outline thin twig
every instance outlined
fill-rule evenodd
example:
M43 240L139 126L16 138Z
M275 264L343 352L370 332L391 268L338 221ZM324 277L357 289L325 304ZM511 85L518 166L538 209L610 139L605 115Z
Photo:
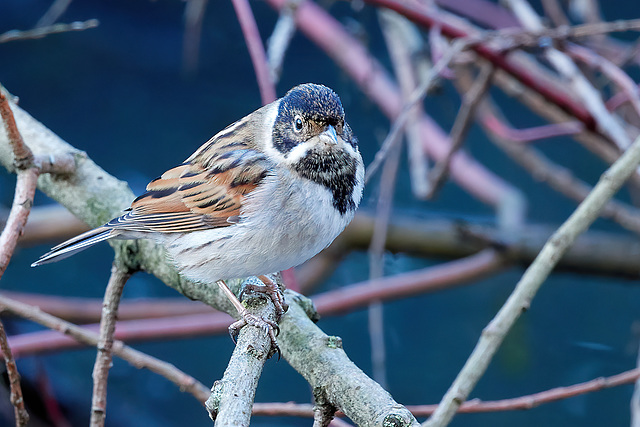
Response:
M613 141L621 149L627 148L631 141L622 126L607 109L600 93L587 79L572 60L565 54L554 48L548 46L544 51L544 56L566 81L571 90L580 100L596 122L596 128ZM544 31L545 29L541 19L530 5L524 0L506 0L506 4L510 7L525 28L535 31Z
M131 273L116 260L112 267L110 278L105 292L101 318L99 338L97 346L97 354L93 371L93 390L90 427L103 427L106 415L107 395L107 382L109 370L112 362L113 336L115 329L118 307L124 286Z
M376 154L373 161L366 167L365 183L370 180L382 163L390 149L394 146L399 139L399 137L412 113L415 105L423 101L428 91L441 71L446 68L455 57L457 55L475 42L471 40L461 39L453 43L451 47L440 59L433 67L417 89L416 88L408 100L404 105L401 112L395 119L387 136L383 142L381 147Z
M469 130L472 124L476 109L489 89L494 71L493 65L489 63L484 63L476 80L470 90L464 94L461 106L451 131L450 136L451 144L448 152L446 156L438 161L431 171L430 176L430 192L427 198L433 198L441 188L447 178L451 162L454 155L462 146Z
M400 162L401 147L398 145L393 148L385 160L381 176L380 191L377 203L374 229L368 250L369 254L369 280L376 280L384 276L384 252L386 244L387 233L393 204L393 198L398 169ZM387 388L386 373L386 356L384 334L384 314L382 302L378 300L370 302L368 313L368 325L371 342L371 352L373 377L382 387Z
M536 149L522 144L518 144L508 138L507 125L501 122L497 117L495 103L485 102L479 118L482 125L486 130L490 139L510 157L520 165L539 181L545 182L553 189L577 202L583 201L592 189L590 185L579 179L569 170L553 162ZM601 213L601 217L610 219L631 231L640 234L640 211L636 208L615 200L611 200L606 204ZM458 80L464 86L463 79Z
M546 15L553 23L556 27L561 26L566 26L570 25L570 21L565 14L558 0L542 0L542 5Z
M535 142L541 140L563 136L570 136L575 135L583 131L584 127L582 123L577 121L571 121L573 122L554 123L521 129L505 126L501 128L502 136L514 142L523 144Z
M275 100L276 96L275 86L270 71L266 55L257 24L248 0L232 0L233 5L245 39L256 75L263 105L265 105Z
M17 427L22 427L27 425L29 418L29 416L25 408L24 401L20 384L20 376L8 342L3 323L0 321L0 347L5 363L9 380L10 392L10 400L14 408L15 421Z
M78 21L67 24L61 23L45 27L41 27L30 30L23 31L17 30L13 30L0 34L0 43L19 40L32 39L36 39L44 37L48 35L76 31L82 31L97 27L100 22L96 19L92 19L85 21Z
M188 76L194 76L197 71L199 60L199 53L203 21L206 8L208 4L208 0L189 0L186 2L184 15L185 19L185 32L183 42L183 72Z
M640 367L608 377L601 377L588 381L564 387L559 387L528 395L493 401L484 401L477 399L465 402L459 408L459 413L478 413L523 410L528 410L549 403L631 383L640 379ZM282 416L313 417L312 404L296 404L291 402L285 403L274 402L272 403L255 403L253 409L253 415L272 416ZM433 414L438 405L432 404L430 405L409 405L405 406L417 417L425 417ZM341 417L345 415L339 411L335 415Z
M286 52L296 31L296 26L293 17L293 13L295 9L302 0L290 0L287 6L281 10L279 16L272 33L267 42L267 56L271 79L274 85L279 81L282 68Z
M11 210L5 226L0 237L0 277L2 277L8 265L13 254L19 237L27 221L30 209L32 205L39 173L37 168L29 168L18 172L14 198Z
M29 168L33 165L34 157L29 147L25 144L16 124L16 122L8 100L3 90L0 89L0 113L14 157L14 166L19 170L23 170Z
M631 427L640 427L640 376L639 374L635 380L634 391L631 400L630 404L631 416ZM636 371L640 371L640 351L639 351L636 358Z
M424 49L421 35L415 25L402 16L390 10L382 9L378 11L378 16L389 55L402 93L403 101L406 103L411 94L419 84L419 77L422 73L421 65L427 75L431 64L424 64L427 62L421 54ZM428 171L429 165L428 157L422 139L419 126L419 118L425 113L422 104L416 104L406 126L405 134L407 143L407 154L413 195L420 199L425 199L429 191Z
M180 339L196 336L207 336L224 334L228 333L228 326L234 320L228 314L219 312L204 314L192 314L172 317L143 319L124 321L119 321L113 338L125 342L135 342ZM44 330L24 333L11 337L9 341L16 357L24 357L32 355L82 348L83 344L70 337L58 334L56 331ZM81 326L92 333L98 333L100 324L90 324Z
M171 364L146 354L127 346L121 341L113 341L113 353L138 369L145 368L166 378L178 386L181 390L191 394L203 405L210 392L208 388L192 377L181 371ZM46 313L36 307L14 300L0 294L0 309L4 312L12 314L32 321L71 337L85 345L94 346L98 345L99 335L96 333Z
M640 91L637 84L633 80L625 71L610 61L589 49L576 45L568 45L567 52L571 57L580 61L594 68L599 70L608 77L611 81L615 83L626 96L627 101L631 103L638 117L640 117Z
M35 28L47 27L55 23L65 12L69 6L72 0L55 0L51 5L47 11L38 21Z
M564 253L568 250L578 236L589 227L610 199L634 172L640 163L640 136L627 150L602 176L593 190L574 212L547 242L538 256L525 272L510 297L487 327L483 331L482 336L469 358L453 383L442 399L438 408L424 425L425 427L446 426L456 413L461 403L465 401L469 394L486 370L493 356L498 349L504 338L515 322L524 311L528 309L535 294Z
M34 165L34 157L31 151L24 141L17 127L13 113L10 107L9 102L4 92L0 88L0 115L13 153L13 164L17 172L17 179L13 203L10 213L0 238L0 278L3 276L15 249L19 237L27 221L35 193L39 171Z
M352 285L347 287L314 296L313 301L319 313L323 315L331 315L357 309L377 300L386 301L403 298L412 295L435 291L456 286L498 271L506 266L507 262L502 255L493 249L487 249L465 258L422 269Z

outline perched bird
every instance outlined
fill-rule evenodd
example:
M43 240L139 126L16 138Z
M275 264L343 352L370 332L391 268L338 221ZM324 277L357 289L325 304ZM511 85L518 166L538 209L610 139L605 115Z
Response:
M268 328L275 346L272 322L250 317L222 279L257 276L264 282L280 314L284 312L281 295L275 297L275 285L263 275L297 266L315 255L330 244L352 219L362 197L364 168L355 137L346 121L342 104L337 94L327 87L315 84L303 84L293 88L283 97L257 110L222 130L203 145L182 164L166 172L148 184L146 192L134 200L125 214L53 248L31 266L37 266L62 259L107 239L151 239L163 245L181 274L192 281L220 286L234 302L243 319L240 326L249 323Z

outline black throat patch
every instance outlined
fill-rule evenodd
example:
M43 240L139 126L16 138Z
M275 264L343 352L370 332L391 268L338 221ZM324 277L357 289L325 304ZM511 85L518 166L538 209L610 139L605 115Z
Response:
M294 169L302 177L310 180L324 186L332 192L333 200L333 205L342 215L356 209L356 205L353 199L353 194L356 183L356 165L352 156L341 150L320 153L318 150L311 150L294 165Z

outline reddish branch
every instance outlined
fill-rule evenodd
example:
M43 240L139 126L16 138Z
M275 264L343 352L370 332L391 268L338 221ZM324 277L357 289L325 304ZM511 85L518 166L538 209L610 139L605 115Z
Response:
M501 255L491 248L466 258L411 272L355 284L347 287L317 295L313 300L319 315L334 315L364 307L375 301L386 301L449 288L497 271L507 264ZM115 335L118 340L131 341L176 338L226 333L229 322L228 314L214 313L170 317L162 319L150 319L118 322ZM11 338L10 341L16 355L22 357L39 353L77 348L87 343L73 338L62 336L52 331L42 331L23 334ZM0 308L6 306L6 311L24 316L10 305L15 302L22 308L26 305L0 294ZM98 328L96 324L77 328L92 334Z
M276 96L275 86L270 73L266 55L256 22L248 0L232 0L233 5L245 39L256 75L263 105L265 105L275 100Z
M93 427L99 427L104 426L106 411L107 382L109 370L112 362L112 352L118 307L124 286L126 282L131 275L130 271L125 270L116 260L112 268L111 275L105 292L100 325L100 332L97 347L97 354L93 371L93 391L90 426Z
M358 284L317 295L312 299L320 315L331 315L356 309L367 305L372 301L384 301L401 298L427 292L432 292L453 286L455 284L461 284L471 279L475 280L487 274L496 272L505 265L505 261L499 253L492 249L488 249L466 258L419 270Z
M534 90L559 107L572 115L585 124L586 128L599 134L594 118L583 105L572 98L565 93L555 90L539 79L522 65L508 59L506 55L490 48L485 44L479 43L470 46L476 53L496 66L514 77L524 85ZM403 15L412 21L427 28L438 27L443 35L452 38L466 38L474 36L469 29L464 27L457 21L445 19L435 11L416 2L403 2L396 0L366 0L366 3L391 9ZM625 30L636 27L637 21L630 21L626 23L603 23L602 30L615 31L619 24ZM589 25L587 33L592 34L596 31ZM571 34L575 36L575 31Z
M432 198L440 189L445 181L449 171L451 161L456 152L461 148L474 119L476 109L484 97L485 93L490 89L492 77L494 73L493 66L485 63L480 72L475 82L468 92L465 93L462 100L462 104L450 133L451 142L451 146L446 156L437 163L431 171L430 176L431 183L429 197Z
M533 394L507 399L492 401L484 401L476 399L465 402L460 407L458 412L463 413L498 412L498 411L527 410L548 403L614 387L632 383L640 377L640 367L609 377L601 377L585 382L565 387L559 387ZM313 417L313 406L309 404L298 404L291 402L287 403L254 403L253 415L272 416L284 416ZM406 405L415 417L425 417L431 415L437 407L436 403L431 405ZM336 416L345 416L340 412L336 412Z
M25 408L24 401L20 384L20 378L15 361L12 354L11 349L8 343L4 325L0 321L0 347L4 358L9 380L10 392L10 400L14 408L14 414L17 427L22 427L27 425L29 418L29 416Z
M181 371L171 364L126 346L122 341L116 340L113 344L113 353L137 368L145 368L168 379L175 384L182 390L191 394L202 403L206 400L210 393L209 389L190 376ZM100 337L97 333L50 315L35 307L0 295L0 309L20 317L33 321L61 334L71 336L75 340L87 346L96 346Z
M37 168L33 167L33 155L28 147L24 143L16 124L8 100L0 88L0 113L14 156L14 164L18 172L16 188L13 202L9 217L0 237L0 279L3 275L13 254L19 236L26 223L33 200L39 172ZM16 425L21 426L26 425L28 418L24 405L20 383L20 377L9 346L3 325L0 323L0 347L6 356L5 361L11 392L11 402L13 406L16 419Z

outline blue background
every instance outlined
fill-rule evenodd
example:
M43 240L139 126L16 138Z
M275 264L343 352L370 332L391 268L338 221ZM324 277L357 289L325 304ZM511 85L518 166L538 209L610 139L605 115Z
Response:
M260 106L260 98L251 62L230 2L210 2L204 19L197 75L186 78L182 70L183 2L171 0L143 1L76 1L61 18L62 22L99 18L100 27L88 31L55 35L40 39L0 44L0 82L21 99L19 105L67 141L83 151L112 175L129 182L135 193L140 193L148 181L180 162L217 131ZM557 272L544 284L530 311L518 322L471 396L487 400L513 397L614 374L635 367L640 292L637 281ZM388 388L396 400L406 405L438 402L473 348L482 330L506 299L523 270L515 266L505 272L467 286L385 304ZM162 378L116 359L110 376L107 426L209 425L208 416L199 403ZM354 83L308 39L297 33L288 52L277 95L302 82L326 83L341 95L350 124L359 138L365 163L370 163L390 124L360 92ZM27 266L50 246L19 249L0 284L3 289L100 298L107 282L111 260L110 250L106 244L47 268L31 269ZM452 425L512 426L629 425L629 401L634 387L624 386L549 404L527 411L456 416ZM94 349L21 359L18 366L25 378L35 378L44 368L55 394L75 426L88 424ZM576 205L534 180L489 143L477 128L471 129L466 148L486 166L524 191L529 202L528 221L560 225ZM137 344L133 347L167 360L208 385L221 377L234 344L225 336ZM413 200L405 161L398 179L395 208L457 219L490 220L494 212L449 182L436 201L425 202ZM311 393L305 381L284 362L268 361L255 397L258 402L282 401L311 402ZM366 311L359 311L342 316L322 319L318 325L329 334L342 336L346 352L366 373L371 373ZM557 138L540 142L536 147L592 184L606 166L569 140ZM346 3L331 4L330 13L352 28L362 26L368 48L389 68L389 63L373 7L355 11ZM36 0L5 0L0 2L0 32L32 28L51 2ZM319 291L339 287L368 278L368 255L356 252L349 255ZM425 102L425 108L445 130L451 127L460 103L452 88L445 84ZM150 276L138 274L126 285L125 297L174 297L178 294ZM444 260L387 255L384 274L393 274L440 263ZM524 127L543 123L516 103L494 91L515 126ZM264 38L271 32L278 15L263 2L251 2ZM310 419L254 417L252 426L310 426ZM12 201L15 176L0 174L0 201L7 207ZM608 20L633 16L614 1L604 15ZM375 208L376 180L366 191L363 208ZM17 321L9 325L13 333L37 329L29 323ZM623 232L610 222L598 221L594 227ZM51 203L43 194L36 195L37 204Z

